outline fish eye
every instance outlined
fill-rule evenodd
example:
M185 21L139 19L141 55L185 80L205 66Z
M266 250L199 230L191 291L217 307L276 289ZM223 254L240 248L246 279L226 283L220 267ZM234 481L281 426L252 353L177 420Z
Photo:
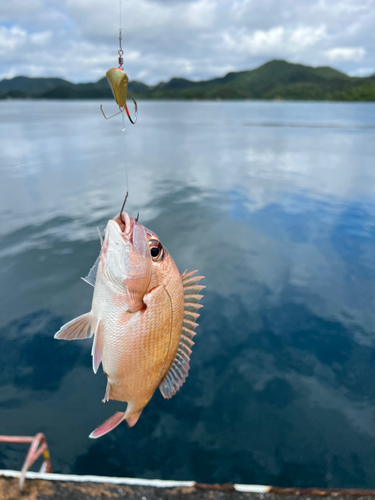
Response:
M153 239L149 241L150 247L150 251L152 259L154 262L158 262L163 259L164 252L163 247L159 241Z

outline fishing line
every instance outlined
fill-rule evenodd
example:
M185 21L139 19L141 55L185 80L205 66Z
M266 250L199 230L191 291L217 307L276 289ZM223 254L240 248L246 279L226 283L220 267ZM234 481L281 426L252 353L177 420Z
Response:
M124 139L124 149L126 152L126 134L125 117L123 112L122 114L122 129L121 131L123 135ZM129 193L129 188L128 171L128 167L126 157L126 155L124 155L125 172L126 184L126 192Z
M129 189L128 167L126 157L123 153L123 149L126 151L126 143L125 134L126 130L125 123L125 113L132 124L136 124L138 113L137 104L134 98L132 96L132 100L134 104L134 118L131 117L127 104L127 95L129 78L128 77L124 70L123 64L124 60L123 56L124 52L122 46L122 0L119 0L119 11L118 15L119 23L118 41L119 39L118 62L118 67L113 67L106 72L106 76L116 102L119 108L119 111L111 116L106 116L102 105L99 107L106 121L121 113L122 117L122 132L124 135L124 148L121 149L121 157L124 158L124 162L126 186L126 193L128 193Z
M119 56L121 57L123 53L122 48L122 0L119 0ZM128 167L126 157L124 154L125 173L126 185L126 194L124 202L121 210L120 215L121 216L123 210L128 196L129 190ZM122 117L122 132L124 139L124 149L126 152L126 138L125 131L126 133L125 118L124 113L121 113Z
M120 29L120 33L121 35L122 21L122 9L121 4L122 0L119 0L119 15Z

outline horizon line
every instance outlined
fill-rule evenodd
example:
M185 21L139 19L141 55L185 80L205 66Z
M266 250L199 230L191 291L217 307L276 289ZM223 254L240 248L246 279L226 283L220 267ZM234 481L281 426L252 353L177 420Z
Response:
M234 71L230 71L220 76L212 76L214 77L198 80L190 79L183 76L174 76L167 80L162 80L155 84L148 84L136 79L129 79L129 82L137 82L145 85L149 87L155 87L163 83L167 83L174 79L184 80L195 83L205 82L224 77L230 74L245 73L243 72L253 71L273 62L282 62L290 65L316 69L323 68L329 68L350 78L368 78L375 75L375 73L365 76L350 75L338 69L328 65L322 65L314 66L306 64L290 62L284 59L273 59L250 69ZM11 81L17 78L38 79L52 79L54 78L63 80L74 85L87 84L93 84L97 83L106 77L104 72L104 76L95 81L87 81L73 82L62 76L35 76L19 75L9 78L1 78L0 83L4 81Z

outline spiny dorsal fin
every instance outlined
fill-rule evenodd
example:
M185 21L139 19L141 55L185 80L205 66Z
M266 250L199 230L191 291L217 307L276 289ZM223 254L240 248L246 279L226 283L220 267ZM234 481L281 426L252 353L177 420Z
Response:
M203 306L197 302L203 297L197 293L206 287L197 284L204 276L192 276L198 271L193 271L188 274L186 270L182 275L182 280L184 291L184 313L183 324L178 348L174 360L160 386L160 390L164 398L171 398L179 389L185 381L188 375L191 349L194 344L192 339L195 335L194 329L198 326L196 321L199 316L197 312Z
M100 253L94 264L90 270L88 274L85 278L82 277L81 279L90 285L94 287L95 287L96 277L100 260Z

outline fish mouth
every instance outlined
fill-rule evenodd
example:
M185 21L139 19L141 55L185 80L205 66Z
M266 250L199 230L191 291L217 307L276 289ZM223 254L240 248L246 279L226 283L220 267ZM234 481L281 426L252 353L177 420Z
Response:
M150 284L152 271L152 263L149 245L149 237L145 228L134 218L124 212L109 221L107 225L105 245L106 255L106 271L109 278L126 290L128 311L134 313L144 309L143 298Z
M119 214L111 220L116 223L116 229L118 233L124 236L132 243L133 230L135 225L142 226L136 219L130 216L126 212L122 212L122 214ZM158 239L157 235L152 231L146 228L145 227L146 234L147 232L148 237Z
M126 212L122 212L108 222L108 239L111 231L115 240L119 241L119 237L127 245L131 246L135 253L144 258L148 258L150 252L148 244L149 236L147 230L134 217L130 217Z
M121 213L123 214L119 214L108 222L107 229L108 238L110 231L117 241L119 237L125 244L134 246L134 240L139 232L140 227L142 227L134 218L130 216L125 212Z
M130 239L129 237L132 235L134 224L136 222L134 218L129 216L126 212L122 212L122 214L118 214L114 219L112 219L116 224L118 230L120 234L122 234Z

